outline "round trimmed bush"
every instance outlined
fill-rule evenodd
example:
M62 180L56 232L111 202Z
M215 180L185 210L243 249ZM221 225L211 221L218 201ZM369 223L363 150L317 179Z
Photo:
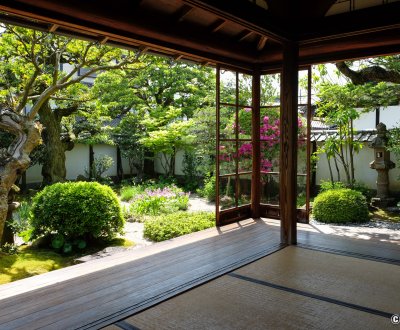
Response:
M31 238L36 238L47 235L61 235L68 239L85 238L85 239L98 238L110 239L123 232L124 222L121 208L117 196L110 187L94 182L69 182L67 183L57 183L47 187L33 197L31 225L33 229Z
M321 193L314 199L312 212L315 219L321 222L330 223L362 222L365 222L369 220L368 211L368 207L365 196L363 196L360 192L349 189L332 189Z

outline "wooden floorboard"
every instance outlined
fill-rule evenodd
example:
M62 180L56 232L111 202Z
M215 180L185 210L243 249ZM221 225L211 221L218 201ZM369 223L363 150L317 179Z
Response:
M127 252L0 286L0 329L78 329L99 328L140 311L162 301L192 288L280 249L279 222L271 220L263 221L246 220L239 223L203 231L151 246ZM357 257L385 258L399 263L400 245L341 238L321 234L309 226L299 224L299 246L310 249L326 249L330 253L353 254Z

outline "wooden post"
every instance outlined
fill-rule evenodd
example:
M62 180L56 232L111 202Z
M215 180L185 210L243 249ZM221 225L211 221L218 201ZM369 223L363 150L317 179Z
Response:
M260 218L260 193L261 195L260 186L261 181L260 176L260 71L255 69L253 73L252 84L252 171L251 194L251 214L252 218Z
M297 213L296 209L297 165L298 113L298 45L293 42L285 42L283 45L283 63L281 79L281 93L280 134L280 207L281 229L281 242L285 244L297 244Z
M216 183L216 196L215 200L216 208L216 226L220 226L221 222L220 223L219 208L220 195L219 186L219 155L220 149L219 151L220 127L220 79L221 69L219 65L217 65L216 74L216 167L215 171Z

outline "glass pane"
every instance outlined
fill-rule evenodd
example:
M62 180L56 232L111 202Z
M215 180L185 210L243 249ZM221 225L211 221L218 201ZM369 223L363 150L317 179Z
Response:
M261 142L260 149L261 172L264 173L276 172L279 171L279 164L280 146L279 141L270 141L266 142Z
M238 112L239 118L238 117L239 127L238 126L239 133L239 139L251 139L252 119L252 108L250 107L246 107L244 108L239 108Z
M306 207L306 183L307 179L306 174L302 174L297 176L297 208L301 208L305 209Z
M221 103L225 103L236 104L236 73L228 70L225 70L221 69L220 74L220 101Z
M239 103L240 105L251 106L252 104L252 76L240 73L239 76Z
M219 161L220 175L233 174L237 173L236 172L236 142L220 142L219 149Z
M299 76L298 96L298 104L307 104L308 100L308 70L302 70L298 72Z
M238 206L247 205L251 203L251 174L246 174L248 175L239 175L239 185L238 202Z
M235 194L236 181L234 176L231 177L226 177L220 178L219 183L219 209L222 210L232 208L236 207Z
M261 92L260 90L261 96L260 105L262 106L271 105L275 105L280 104L280 74L272 74L268 75L262 75L261 78Z
M279 176L280 175L275 172L270 173L266 174L261 174L261 203L264 204L279 205Z
M236 137L236 109L235 107L227 106L221 106L220 109L220 139L235 139Z
M251 141L247 142L240 142L239 145L238 155L239 169L238 168L239 173L241 172L245 172L252 171L252 145Z

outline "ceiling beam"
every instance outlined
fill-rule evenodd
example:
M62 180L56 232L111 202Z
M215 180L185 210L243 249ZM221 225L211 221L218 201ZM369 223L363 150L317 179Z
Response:
M174 20L176 20L178 22L182 22L187 15L194 9L193 7L186 5L181 6L178 10L174 15Z
M208 12L212 13L222 19L239 24L245 28L252 31L266 36L277 41L281 42L294 39L294 37L290 32L287 24L283 24L281 20L269 14L267 10L262 10L250 2L245 0L194 0L183 0L183 2L191 6L205 10Z
M192 55L210 62L219 62L242 68L250 68L255 59L256 54L246 47L235 44L213 35L205 36L203 27L194 28L188 27L184 29L179 25L171 24L170 17L157 16L152 12L146 15L143 11L136 11L132 12L119 7L117 12L109 12L109 6L92 6L88 3L77 0L61 0L57 1L43 0L31 0L9 1L5 0L0 3L0 11L21 16L35 20L33 24L40 26L39 22L43 22L46 30L48 30L48 24L56 24L60 26L57 31L59 33L71 30L70 35L76 33L81 37L86 33L93 36L97 41L99 35L109 38L108 44L142 44L156 50L166 50L170 55L178 52L186 57Z
M217 19L216 21L209 26L209 31L212 33L214 33L220 30L227 22L226 20L221 19Z
M384 30L400 27L400 2L394 2L388 4L367 8L346 13L334 15L317 19L309 20L305 20L298 28L299 30L298 39L300 43L308 43L317 42L323 40L334 39Z
M241 31L236 37L236 39L240 42L244 41L247 38L252 34L253 34L253 31L247 30L248 29Z
M268 39L268 38L264 36L260 36L257 46L257 50L260 51L262 51L264 48Z

